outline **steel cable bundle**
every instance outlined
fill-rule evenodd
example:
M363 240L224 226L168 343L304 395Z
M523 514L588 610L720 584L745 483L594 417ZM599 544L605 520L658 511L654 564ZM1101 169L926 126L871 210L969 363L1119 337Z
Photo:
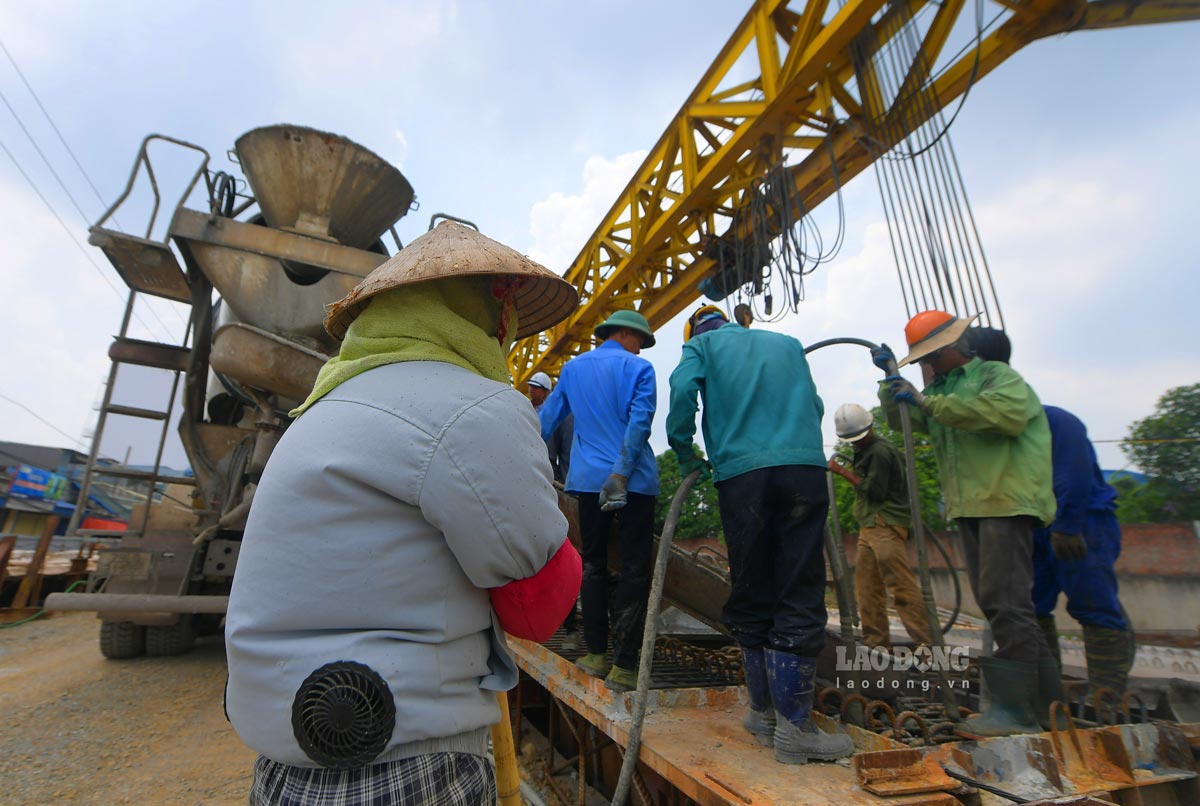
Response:
M876 112L865 116L869 127L860 140L878 156L874 164L907 316L932 308L963 315L980 313L983 323L1003 328L1003 316L948 129L961 109L961 103L947 122L937 104L933 89L932 68L923 52L918 19L902 7L881 16L878 27L863 32L851 48L864 109ZM976 43L984 31L982 0L977 0ZM975 79L978 60L970 80Z

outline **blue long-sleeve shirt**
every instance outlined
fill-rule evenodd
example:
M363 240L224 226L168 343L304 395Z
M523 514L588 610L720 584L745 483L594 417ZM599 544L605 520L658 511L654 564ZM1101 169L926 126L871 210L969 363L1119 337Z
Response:
M656 496L659 491L657 464L648 442L656 406L656 384L653 366L646 360L627 351L615 341L606 341L595 349L573 358L563 368L558 383L539 411L543 439L548 439L568 414L574 414L574 433L565 488L571 492L598 493L605 480L612 474L627 476L629 492Z
M1087 436L1086 426L1073 414L1054 406L1043 406L1050 426L1052 442L1053 483L1057 506L1056 518L1047 530L1075 536L1084 532L1089 512L1115 512L1117 492L1103 479L1094 448Z

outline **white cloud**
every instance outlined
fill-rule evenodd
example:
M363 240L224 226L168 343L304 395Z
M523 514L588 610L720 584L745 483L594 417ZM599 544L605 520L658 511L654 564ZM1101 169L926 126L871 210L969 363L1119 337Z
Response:
M403 164L408 155L408 141L404 131L400 129L395 129L394 136L396 143L392 158L390 161L397 169L403 170Z
M557 272L563 274L577 256L646 156L647 151L635 151L620 155L611 160L598 155L587 157L582 173L583 187L576 196L554 191L548 198L533 205L530 214L530 233L533 239L528 252L530 257Z

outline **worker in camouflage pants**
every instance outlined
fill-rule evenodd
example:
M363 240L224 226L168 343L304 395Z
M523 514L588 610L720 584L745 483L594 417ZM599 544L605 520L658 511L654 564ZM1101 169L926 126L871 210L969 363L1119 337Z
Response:
M869 647L891 648L891 638L887 612L888 592L893 595L896 610L910 637L918 644L931 645L931 635L919 588L909 562L906 546L912 522L906 491L906 479L901 453L891 442L875 435L871 413L856 404L844 404L835 412L835 426L839 439L853 447L852 469L843 466L835 455L828 463L830 471L845 478L855 489L854 515L859 527L855 573L855 593L861 618L864 643Z

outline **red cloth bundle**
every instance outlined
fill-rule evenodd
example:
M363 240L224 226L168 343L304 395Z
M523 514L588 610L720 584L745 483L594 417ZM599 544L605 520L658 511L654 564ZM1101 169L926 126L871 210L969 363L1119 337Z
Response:
M513 581L501 587L489 590L490 600L502 627L508 634L518 638L540 642L547 640L562 623L577 599L582 579L582 559L568 539L539 572L532 577Z

